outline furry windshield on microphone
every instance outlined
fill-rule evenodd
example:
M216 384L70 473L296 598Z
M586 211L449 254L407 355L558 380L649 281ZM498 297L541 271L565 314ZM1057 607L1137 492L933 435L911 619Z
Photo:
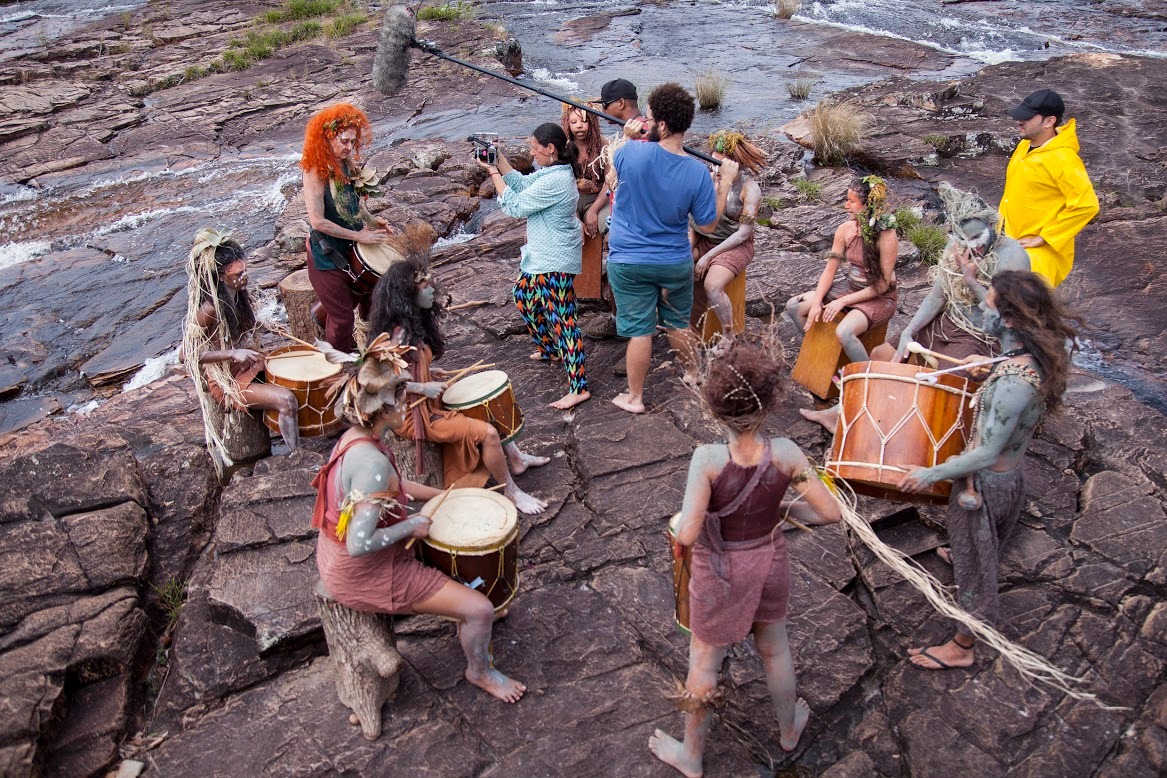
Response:
M409 60L409 49L414 40L416 23L412 10L406 5L392 5L385 14L375 56L373 70L373 84L376 90L388 95L396 94L405 83L408 74Z

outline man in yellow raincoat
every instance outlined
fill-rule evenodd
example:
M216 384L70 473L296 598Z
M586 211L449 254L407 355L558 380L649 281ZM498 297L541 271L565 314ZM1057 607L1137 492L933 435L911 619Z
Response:
M1099 203L1086 170L1078 154L1079 149L1074 118L1058 127L1066 110L1062 99L1054 90L1043 89L1029 95L1008 114L1017 121L1021 139L1009 162L1000 210L1005 234L1015 239L1029 252L1032 271L1040 274L1055 287L1065 279L1073 265L1075 236L1099 212Z

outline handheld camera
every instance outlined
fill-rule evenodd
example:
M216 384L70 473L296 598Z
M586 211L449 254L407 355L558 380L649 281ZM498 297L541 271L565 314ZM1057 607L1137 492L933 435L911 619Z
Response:
M493 165L497 163L497 148L496 141L498 137L498 133L474 133L466 139L474 145L473 154L475 159L486 164Z

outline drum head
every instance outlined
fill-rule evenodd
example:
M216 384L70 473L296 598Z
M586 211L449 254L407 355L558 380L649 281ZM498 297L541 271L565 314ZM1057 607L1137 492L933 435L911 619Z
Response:
M445 390L441 398L444 405L452 408L476 405L496 394L509 383L509 379L505 371L495 370L489 370L467 376Z
M320 352L296 345L278 349L270 354L265 366L266 373L286 379L300 381L317 381L334 375L340 372L340 366L328 362ZM292 353L296 356L282 356L273 359L269 357Z
M470 553L479 548L487 551L497 549L517 527L517 512L514 504L505 496L497 492L475 488L458 488L451 491L433 516L428 538L443 546ZM431 505L440 500L440 495L429 501L422 510L429 515Z
M393 263L404 260L403 255L389 244L366 244L356 243L356 250L362 264L379 275L383 275Z

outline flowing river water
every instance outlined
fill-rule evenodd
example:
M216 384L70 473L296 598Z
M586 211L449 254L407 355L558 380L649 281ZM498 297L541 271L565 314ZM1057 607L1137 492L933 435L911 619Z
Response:
M832 61L815 57L821 42L843 30L919 42L934 54L901 69L902 74L927 78L957 78L990 63L1010 59L1036 59L1082 51L1113 51L1162 56L1167 47L1167 24L1159 17L1107 13L1107 4L1061 0L1010 0L937 6L935 0L805 2L791 25L774 22L768 1L744 0L635 4L618 0L584 3L541 0L479 2L477 19L501 24L523 44L527 78L556 94L595 96L604 81L621 75L646 88L669 79L691 84L701 70L722 70L731 81L725 107L715 115L699 114L693 130L700 133L730 124L758 132L772 132L806 107L788 98L786 81L804 75L818 80L811 98L885 77L896 65L857 50L855 59ZM125 361L109 339L93 343L94 321L120 336L136 329L137 361L157 370L172 360L185 303L183 266L190 234L205 223L229 224L254 247L272 240L275 220L298 190L297 139L285 133L231 149L205 144L166 156L129 148L115 158L24 182L0 180L0 292L19 293L23 279L50 272L61 273L60 295L44 301L37 326L48 329L54 345L29 364L38 347L0 363L0 388L22 384L18 398L26 403L53 396L62 407L85 408L94 395L82 372ZM143 4L134 0L36 0L0 6L0 64L21 58L101 18L127 14ZM534 96L489 102L473 110L438 111L377 123L375 151L403 138L464 139L469 128L521 137L536 119L558 109L549 100ZM125 287L138 291L125 294L125 305L139 310L113 323L99 303ZM607 24L576 26L572 20L608 14ZM1150 394L1151 403L1167 412L1167 398ZM1136 386L1143 379L1119 372L1117 379ZM105 285L89 286L100 275Z

